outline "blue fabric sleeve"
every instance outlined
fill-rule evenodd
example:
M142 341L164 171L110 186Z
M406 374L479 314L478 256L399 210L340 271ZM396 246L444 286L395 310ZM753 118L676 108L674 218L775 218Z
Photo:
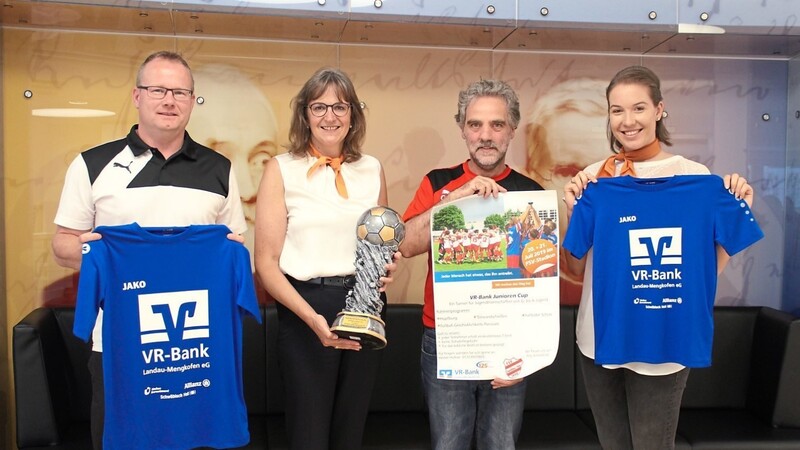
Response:
M583 258L593 244L595 212L591 200L591 193L587 188L581 198L574 207L572 216L567 229L563 244L564 248L569 251L578 259ZM600 187L594 186L595 190Z
M732 256L764 237L763 232L760 228L752 212L744 200L738 200L720 184L717 192L714 225L714 237L716 242L723 247L728 254Z
M83 244L83 253L79 280L73 329L74 335L86 342L88 342L95 324L99 309L102 305L102 290L100 272L99 268L102 267L104 244L100 240Z
M261 324L261 316L259 310L253 279L253 274L251 270L249 252L243 244L237 243L232 243L238 247L235 249L237 286L239 291L237 297L237 305L242 309L254 317Z

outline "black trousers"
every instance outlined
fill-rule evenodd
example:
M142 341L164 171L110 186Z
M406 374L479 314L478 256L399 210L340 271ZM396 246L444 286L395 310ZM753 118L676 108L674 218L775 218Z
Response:
M89 358L88 365L91 379L92 391L92 397L90 407L90 418L91 436L94 450L102 450L104 422L104 392L103 377L102 356L101 352L92 351Z
M279 363L285 389L285 402L287 433L291 449L302 450L360 450L372 390L375 382L382 351L365 349L359 351L339 350L324 347L311 329L293 313L279 303L277 307L279 328L278 333L278 351ZM308 303L331 324L338 313L344 308L347 289L293 281L293 285Z

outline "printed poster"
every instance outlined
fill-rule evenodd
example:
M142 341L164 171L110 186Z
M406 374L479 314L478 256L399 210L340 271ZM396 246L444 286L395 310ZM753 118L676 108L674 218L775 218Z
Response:
M466 380L514 379L526 376L552 364L557 353L559 337L559 233L557 196L555 191L522 191L503 193L497 198L467 197L433 208L431 219L431 249L436 323L438 378Z

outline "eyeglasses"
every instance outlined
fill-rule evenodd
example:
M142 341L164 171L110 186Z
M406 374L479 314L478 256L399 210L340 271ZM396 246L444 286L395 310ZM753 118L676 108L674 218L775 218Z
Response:
M137 86L138 89L144 89L150 98L159 99L163 99L168 92L172 92L173 98L177 101L186 101L190 100L193 94L193 90L183 89L173 89L157 86Z
M313 116L319 117L323 117L327 112L328 108L332 110L335 116L342 117L346 115L351 106L349 103L338 102L331 105L319 102L317 103L313 103L307 106Z

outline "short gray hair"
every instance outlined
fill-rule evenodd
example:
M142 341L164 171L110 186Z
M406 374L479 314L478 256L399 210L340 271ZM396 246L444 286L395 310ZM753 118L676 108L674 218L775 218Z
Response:
M508 121L512 128L516 129L520 121L520 112L518 96L514 91L506 82L499 80L481 80L472 83L459 93L458 112L454 117L460 128L464 128L465 122L466 110L469 104L475 99L480 97L491 96L500 98L504 100L507 106L508 114Z

